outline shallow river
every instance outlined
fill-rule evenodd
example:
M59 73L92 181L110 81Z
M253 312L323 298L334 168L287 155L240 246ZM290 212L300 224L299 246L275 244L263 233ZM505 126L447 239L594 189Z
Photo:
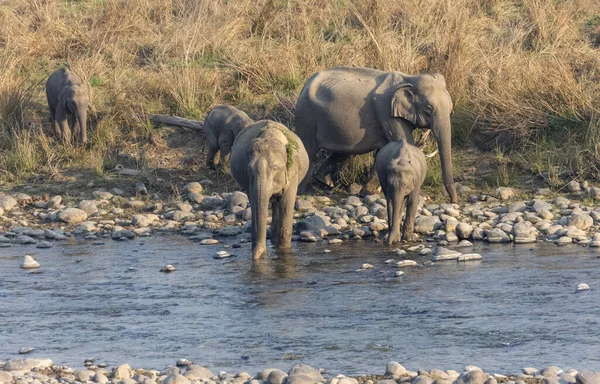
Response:
M383 263L390 257L383 245L370 242L352 242L330 247L332 253L324 253L325 245L297 244L293 255L275 254L271 249L269 261L251 262L248 245L229 251L239 257L219 261L211 256L223 246L201 246L182 237L158 237L128 242L105 241L100 245L73 242L42 251L26 245L0 249L0 360L15 358L20 347L37 347L31 357L51 357L55 363L81 367L85 358L94 357L111 365L126 362L135 367L161 368L183 357L217 370L254 372L267 366L287 369L299 361L339 374L382 373L388 360L397 360L410 369L425 368L460 369L470 363L494 372L515 373L525 366L541 368L555 363L563 368L597 369L600 365L600 251L573 246L559 248L551 245L505 246L476 245L475 250L484 256L483 262L442 262L432 266L408 269L402 278L394 278L395 266ZM34 255L43 267L36 274L18 268L25 253ZM593 290L575 295L577 283L587 282ZM178 270L168 275L158 271L168 263ZM376 269L356 272L365 261L374 265ZM418 262L428 261L429 257L415 257Z

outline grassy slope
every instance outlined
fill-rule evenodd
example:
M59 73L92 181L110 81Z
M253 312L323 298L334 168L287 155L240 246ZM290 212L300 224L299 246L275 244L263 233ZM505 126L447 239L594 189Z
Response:
M118 163L143 169L162 168L165 174L146 171L143 176L161 186L197 174L226 179L223 175L210 173L202 167L198 135L175 133L152 127L143 114L162 113L200 119L213 104L228 103L245 109L255 118L273 118L291 127L295 99L305 79L316 71L337 65L357 65L409 73L436 72L444 74L455 103L453 122L455 147L464 149L476 144L494 153L485 158L492 172L482 180L490 186L516 183L520 174L541 174L552 183L559 183L558 174L564 170L582 176L600 176L600 29L600 3L595 0L361 0L30 0L6 0L0 7L0 180L17 183L35 175L42 181L60 180L62 175L77 172L102 177ZM50 132L44 93L44 81L52 71L67 64L91 85L93 101L90 115L91 145L84 149L63 146L41 132ZM480 169L481 155L468 150L457 153L458 179L475 166ZM427 184L439 188L441 178L434 158ZM355 177L356 165L349 164L342 174L345 181Z

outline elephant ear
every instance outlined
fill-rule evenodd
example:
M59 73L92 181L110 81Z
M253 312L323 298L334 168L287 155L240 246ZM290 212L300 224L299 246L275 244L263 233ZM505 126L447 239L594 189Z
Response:
M416 124L416 113L414 103L414 94L412 90L412 85L408 83L403 83L398 86L392 97L391 102L391 113L393 117L400 117L405 119L409 121L413 124Z

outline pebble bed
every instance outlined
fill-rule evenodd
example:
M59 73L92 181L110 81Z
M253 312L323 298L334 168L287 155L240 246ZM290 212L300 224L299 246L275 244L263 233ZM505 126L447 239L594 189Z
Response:
M564 370L556 366L550 366L540 370L531 367L523 368L521 373L509 375L485 372L477 366L466 366L461 374L454 370L443 370L439 369L410 371L397 362L392 361L387 364L385 374L354 377L347 377L342 374L333 375L305 364L296 364L287 373L278 369L265 369L253 375L246 372L232 373L222 371L215 374L209 369L185 359L178 360L175 366L169 366L161 370L133 369L126 363L111 369L104 364L96 362L92 359L85 360L83 369L75 369L65 366L57 366L49 359L9 359L6 363L0 362L0 383L32 384L85 383L105 384L109 383L132 384L295 384L398 384L402 383L421 384L495 384L499 383L516 384L534 383L553 384L573 383L584 384L600 384L600 372L585 371L579 372L574 369Z

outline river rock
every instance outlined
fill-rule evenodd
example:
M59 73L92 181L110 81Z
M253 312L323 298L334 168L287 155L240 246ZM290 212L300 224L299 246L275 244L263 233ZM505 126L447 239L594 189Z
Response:
M223 205L224 201L220 196L206 196L202 201L200 205L201 205L203 209L208 210L214 210L219 208Z
M37 242L36 240L29 236L24 235L20 235L15 238L15 243L24 245L31 244L36 244Z
M297 223L295 228L296 234L300 235L303 231L308 231L316 233L320 233L322 229L325 229L328 225L326 220L324 216L318 215L314 215L306 218L302 220Z
M489 378L487 374L480 370L471 370L473 371L466 372L460 375L456 380L456 384L484 384Z
M203 192L203 188L201 184L197 182L193 182L186 184L183 188L182 192L185 194L193 193L196 194L200 194Z
M295 209L298 211L307 211L314 207L312 205L312 203L311 202L301 198L297 198L295 204Z
M79 208L85 212L88 216L92 215L98 212L98 209L95 200L82 200L79 204Z
M86 212L80 209L76 208L67 208L58 214L58 219L70 225L74 225L82 222L86 220L88 216Z
M459 223L456 227L456 235L457 235L459 239L469 239L471 236L473 232L473 226L469 224L465 223Z
M1 208L5 211L10 211L16 207L17 207L18 203L16 199L9 195L5 195L7 196L0 197L0 208Z
M292 376L288 376L288 377L285 383L288 384L315 384L319 383L319 380L317 380L312 377L307 376L305 375L297 374Z
M30 371L35 368L36 369L44 369L48 368L52 366L52 360L48 359L41 359L28 358L24 359L13 359L6 362L2 368L5 371Z
M160 272L166 273L170 273L176 271L176 268L171 265L168 265L159 270L161 271Z
M567 221L567 225L570 226L574 226L579 229L583 230L587 229L593 225L593 220L591 216L585 213L582 213L578 214L574 214L568 217Z
M46 204L46 208L50 209L54 209L58 208L61 204L62 200L62 197L59 195L55 195L48 200Z
M29 255L25 255L24 258L24 260L20 267L23 269L35 269L40 267L40 265L33 257Z
M576 378L577 384L600 384L600 372L582 371L584 372L581 372L577 373Z
M411 384L432 384L434 380L430 377L427 375L423 374L418 376L414 379L413 380ZM376 382L379 383L379 382L380 381Z
M566 245L571 244L573 243L573 239L571 237L567 236L560 236L556 241L557 244L560 245Z
M571 192L579 192L581 191L581 187L579 182L574 180L571 180L567 185L567 189Z
M248 196L244 193L240 191L234 191L230 197L229 202L229 208L232 212L234 207L241 207L242 209L246 209L249 204L249 200Z
M129 364L123 364L118 366L114 369L112 377L117 380L122 380L131 378L131 374L132 370Z
M436 247L432 254L432 261L457 260L457 259L461 254L460 252L452 250L442 247Z
M168 376L162 381L162 384L191 384L190 380L184 376L178 373L173 373Z
M510 239L506 233L502 230L498 228L493 228L487 232L485 240L491 243L506 243L510 242Z
M508 187L500 187L495 190L495 196L501 200L507 200L515 194L513 189Z
M590 288L588 284L584 283L579 283L576 288L576 292L585 291L590 290Z
M472 253L468 254L463 254L459 256L458 255L457 261L460 262L472 261L481 260L482 258L483 257L479 254L475 253Z
M198 380L203 381L212 379L216 375L207 368L202 366L191 364L188 368L184 375L187 379L192 380Z
M301 375L311 378L319 382L324 380L320 372L316 369L308 365L304 364L298 364L289 369L288 376L291 377Z
M0 371L0 383L8 384L12 382L13 380L13 376L8 372Z
M391 361L386 365L386 369L385 376L390 377L394 379L398 379L403 376L405 376L407 371L406 370L401 364L395 361Z
M88 370L79 370L75 371L75 377L78 381L83 382L91 381L92 379L96 374L94 371Z
M283 384L289 376L284 372L282 371L277 369L273 369L268 375L266 381L265 379L266 384Z
M558 377L558 375L562 373L564 371L562 369L556 366L550 366L541 370L541 371L538 373L547 378L551 378Z
M413 267L418 266L418 263L416 261L412 260L402 260L396 263L398 268L409 267Z
M53 244L51 242L45 241L40 241L40 242L36 244L36 248L44 249L53 247Z
M429 234L443 225L437 216L418 216L415 220L415 232L421 234Z

